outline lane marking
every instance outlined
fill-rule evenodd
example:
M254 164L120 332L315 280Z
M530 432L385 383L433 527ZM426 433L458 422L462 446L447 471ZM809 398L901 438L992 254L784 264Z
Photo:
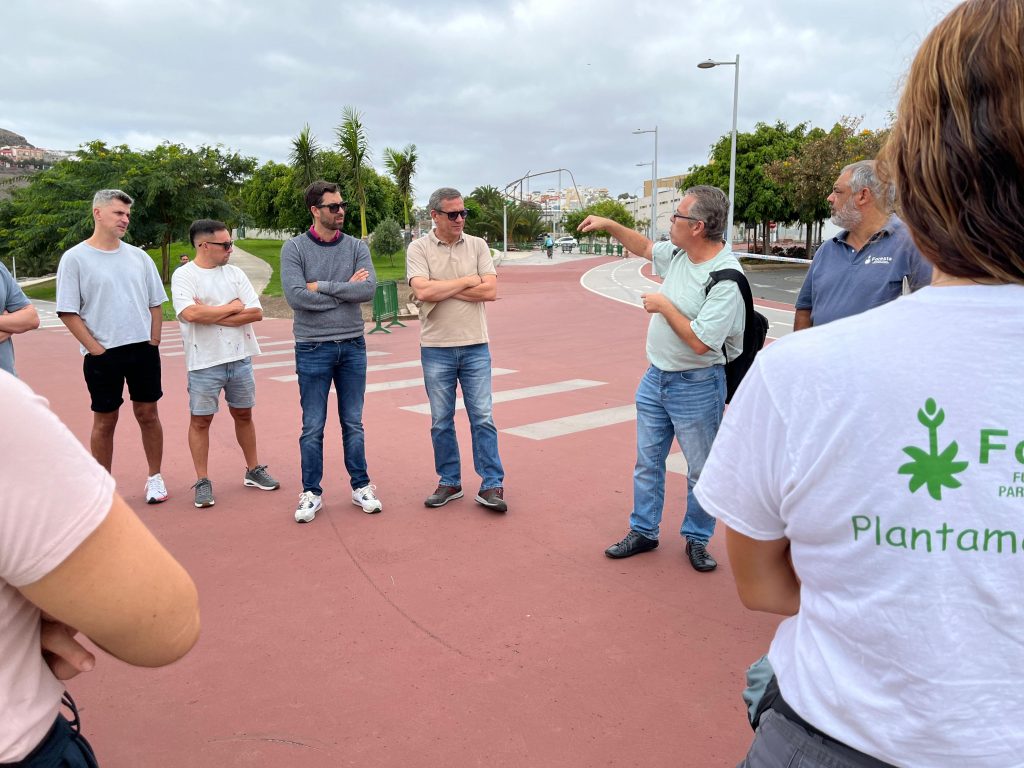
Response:
M604 385L607 382L603 382L581 379L572 379L553 383L495 392L492 395L492 402L497 403L507 402L582 389ZM430 411L429 403L401 407L404 410L429 415ZM456 398L456 410L464 410L465 406L463 398Z
M636 416L636 409L634 404L620 406L568 416L500 430L501 432L534 440L544 440L634 420Z
M424 378L420 378L408 379L368 384L365 389L366 393L395 390L415 387L424 386ZM298 377L295 373L288 376L270 377L271 380L287 383L297 381ZM514 370L499 368L494 368L491 372L493 376L512 374L518 372Z

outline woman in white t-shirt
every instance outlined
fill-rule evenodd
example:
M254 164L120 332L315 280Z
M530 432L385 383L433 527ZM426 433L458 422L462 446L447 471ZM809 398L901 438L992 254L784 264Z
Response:
M78 630L115 657L138 666L162 666L182 657L198 638L199 618L196 590L188 574L157 541L115 491L113 480L48 408L45 401L14 377L0 370L0 419L9 448L0 461L0 644L0 764L16 763L20 766L91 766L96 764L86 740L59 713L65 690L61 680L92 668L95 659L73 639Z
M879 170L896 184L902 216L922 253L935 267L933 285L872 311L784 338L761 353L727 413L696 492L705 509L726 524L729 558L741 599L748 608L785 615L768 652L777 679L744 766L940 766L971 768L1024 765L1024 684L1024 600L1024 329L1024 0L971 0L960 5L929 34L913 62L888 144L879 159Z

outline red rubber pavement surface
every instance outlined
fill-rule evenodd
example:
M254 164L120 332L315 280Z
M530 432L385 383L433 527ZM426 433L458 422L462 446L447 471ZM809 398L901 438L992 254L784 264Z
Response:
M85 728L105 768L192 766L734 766L751 741L740 695L745 667L765 651L777 620L745 611L737 599L720 536L709 547L721 564L712 574L697 574L685 560L679 530L685 501L685 477L670 473L661 548L621 562L605 558L602 550L627 532L636 431L631 421L541 441L503 434L498 438L506 471L507 516L497 515L472 502L477 488L464 410L457 416L467 497L432 511L421 504L435 485L427 415L400 409L427 402L422 386L367 393L364 417L370 473L385 509L369 516L351 504L336 421L329 421L325 443L325 509L307 526L292 520L300 484L297 442L300 421L297 384L270 379L295 372L288 366L257 371L256 423L261 457L284 487L273 493L242 487L244 465L224 406L212 426L210 471L217 506L199 511L192 504L184 359L164 356L164 475L172 498L161 506L143 504L145 469L137 427L127 406L121 410L113 467L120 491L193 576L200 590L203 630L198 646L180 663L157 670L134 669L100 653L97 669L70 682ZM494 392L572 379L600 380L603 386L495 404L498 429L629 404L644 368L645 313L587 292L577 282L583 272L606 258L555 267L502 267L499 300L488 306L493 366L516 371L493 379ZM37 331L17 340L18 370L87 445L91 420L76 342L61 329ZM367 336L371 365L418 360L418 327ZM265 320L258 327L267 352L291 349L265 342L291 339L291 321ZM421 376L414 366L369 373L369 384ZM290 360L286 354L260 357L256 363ZM180 343L167 339L162 352L180 351Z

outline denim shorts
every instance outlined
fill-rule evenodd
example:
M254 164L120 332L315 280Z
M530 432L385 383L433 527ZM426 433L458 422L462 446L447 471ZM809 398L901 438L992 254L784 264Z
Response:
M240 409L252 408L255 404L255 383L251 358L247 357L241 360L226 363L188 372L189 407L192 415L202 416L215 414L219 409L219 397L222 389L225 394L225 399L229 407Z

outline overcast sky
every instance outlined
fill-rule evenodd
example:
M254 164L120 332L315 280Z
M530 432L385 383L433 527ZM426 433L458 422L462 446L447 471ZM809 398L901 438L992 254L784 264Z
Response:
M93 139L147 149L162 141L217 144L265 160L287 161L291 140L307 122L322 144L332 144L344 104L362 111L376 168L383 170L382 149L416 143L419 155L415 197L422 202L437 186L456 186L466 193L482 183L502 188L529 172L568 167L579 186L606 186L612 195L636 192L651 169L635 165L653 159L653 135L630 135L634 129L658 127L659 176L675 175L706 161L710 146L731 127L734 67L698 70L698 61L741 58L738 130L777 120L831 127L842 115L863 116L865 128L882 127L896 104L902 78L922 38L956 3L951 0L877 0L812 2L808 0L542 0L477 2L246 0L4 0L0 57L0 127L23 135L36 146L69 150ZM557 176L531 180L529 189L555 187Z

